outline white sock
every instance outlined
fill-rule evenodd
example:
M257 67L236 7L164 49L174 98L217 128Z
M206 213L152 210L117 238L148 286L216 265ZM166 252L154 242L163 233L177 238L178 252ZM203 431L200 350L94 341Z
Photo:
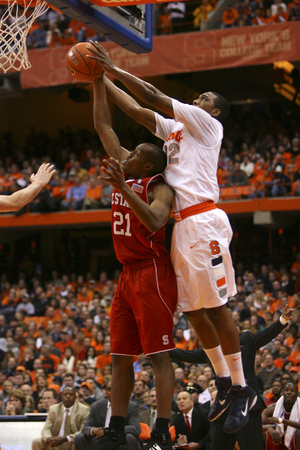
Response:
M228 355L224 355L224 357L228 367L232 381L232 384L235 385L246 386L243 369L242 363L241 352L236 353Z
M230 372L225 360L222 350L220 345L216 347L209 349L204 349L207 354L213 367L216 374L219 378L228 377L230 376Z

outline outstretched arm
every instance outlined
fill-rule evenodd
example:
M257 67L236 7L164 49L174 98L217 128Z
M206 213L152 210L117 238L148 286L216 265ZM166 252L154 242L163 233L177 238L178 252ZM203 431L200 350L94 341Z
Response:
M33 200L36 197L43 187L47 185L55 172L53 165L47 164L42 164L39 168L36 174L32 174L30 178L31 184L25 188L18 191L8 196L4 195L0 195L0 212L12 212L17 211Z
M146 127L154 134L156 130L155 113L151 110L141 107L132 97L122 90L117 87L109 80L105 76L105 81L107 92L109 96L116 105L120 107L124 112L136 121L142 125Z
M117 160L121 162L127 157L128 153L126 149L121 146L119 140L114 131L111 124L111 117L109 107L107 101L106 89L104 80L102 76L95 79L93 88L94 96L93 114L94 120L94 126L105 149L109 156L113 157Z
M151 192L151 201L149 198L149 204L143 201L128 185L125 181L123 171L119 162L112 158L105 160L103 162L102 172L106 175L98 177L101 179L107 181L113 186L122 194L141 223L152 232L157 231L168 219L171 207L174 197L174 191L167 185L162 183L155 186Z
M172 98L167 96L150 84L117 67L112 61L105 49L97 42L90 41L90 45L89 49L96 55L90 57L100 62L104 70L110 73L119 80L138 98L145 103L156 108L158 110L165 113L174 119L174 115L172 103Z

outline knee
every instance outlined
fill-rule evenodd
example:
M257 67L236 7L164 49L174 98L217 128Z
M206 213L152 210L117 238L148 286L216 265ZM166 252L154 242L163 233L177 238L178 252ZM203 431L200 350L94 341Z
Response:
M130 450L138 450L138 438L132 434L128 433L126 435L126 439L129 449Z
M74 446L75 450L84 450L82 449L86 448L86 440L87 440L86 436L82 433L79 433L74 436Z
M44 442L42 438L34 438L32 442L32 450L40 450L46 448L46 444Z

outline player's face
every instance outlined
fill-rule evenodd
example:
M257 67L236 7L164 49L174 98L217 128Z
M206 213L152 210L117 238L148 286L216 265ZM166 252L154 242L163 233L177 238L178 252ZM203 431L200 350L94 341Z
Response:
M298 395L298 393L295 387L292 383L287 383L283 391L284 399L285 401L290 402L295 402L296 399Z
M214 100L216 97L215 95L210 92L206 92L206 93L201 94L198 98L193 101L193 105L198 107L204 110L209 113L215 108L214 101Z
M134 177L134 178L138 178L141 177L144 167L147 162L148 152L147 148L144 146L147 144L141 144L136 147L136 149L128 154L127 158L123 161L122 165L122 169L128 174Z

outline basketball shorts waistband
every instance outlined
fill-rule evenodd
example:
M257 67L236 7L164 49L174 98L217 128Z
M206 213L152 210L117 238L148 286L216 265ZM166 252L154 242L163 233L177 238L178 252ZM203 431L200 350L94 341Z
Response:
M178 222L183 220L188 217L205 212L212 210L217 208L213 201L207 201L205 202L191 206L180 211L176 212L173 213L174 219Z

